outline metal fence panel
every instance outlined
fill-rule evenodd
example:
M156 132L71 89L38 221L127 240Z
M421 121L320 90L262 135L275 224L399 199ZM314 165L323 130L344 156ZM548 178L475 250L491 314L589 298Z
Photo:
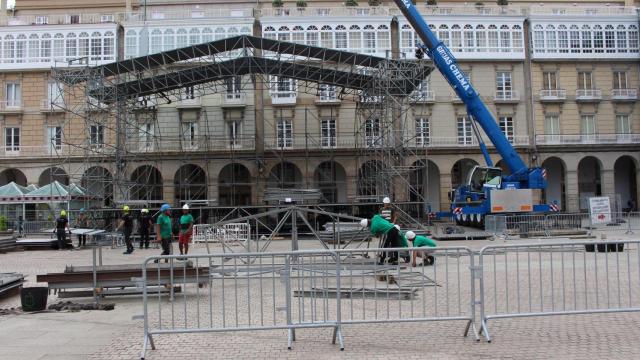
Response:
M640 241L616 241L614 242L579 242L552 244L488 246L482 249L479 255L479 264L482 269L482 275L480 284L482 331L489 342L491 340L486 322L491 319L549 315L633 311L640 311L640 265L638 248Z

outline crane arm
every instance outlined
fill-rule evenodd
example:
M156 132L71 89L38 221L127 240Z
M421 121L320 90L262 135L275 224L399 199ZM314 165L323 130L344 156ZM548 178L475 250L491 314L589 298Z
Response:
M492 115L481 99L479 95L467 79L469 79L460 68L455 58L447 47L436 37L422 17L411 0L394 0L402 12L424 44L427 54L433 61L436 67L449 83L466 106L468 114L474 118L482 128L513 174L526 174L529 169L503 133Z

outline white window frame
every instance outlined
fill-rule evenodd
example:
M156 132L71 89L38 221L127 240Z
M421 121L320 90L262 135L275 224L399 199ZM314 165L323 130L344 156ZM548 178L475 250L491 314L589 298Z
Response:
M622 89L628 89L628 72L626 71L614 71L613 74L613 89L619 90Z
M631 118L629 114L616 114L616 133L620 135L627 135L632 133L632 125Z
M238 120L233 120L231 121L227 121L227 129L228 143L231 148L235 149L242 148L242 121Z
M45 25L49 23L49 17L47 16L36 16L35 24L38 25Z
M319 100L322 102L333 102L337 101L337 87L334 85L324 84L320 84L318 85L319 93Z
M544 125L545 129L545 134L548 135L560 135L561 133L560 121L559 116L558 114L546 114L545 117L545 121Z
M90 134L89 139L91 148L96 149L102 149L105 145L105 127L102 125L90 125L89 130Z
M182 146L184 150L194 150L198 148L198 124L197 120L193 121L185 121L181 122L181 136Z
M62 126L48 126L46 130L47 130L46 135L47 135L46 142L49 152L49 154L54 154L58 152L62 149L62 144L63 130Z
M473 145L474 134L471 119L468 115L463 116L457 116L457 141L458 145Z
M21 103L21 84L16 82L8 82L5 86L5 103L7 108L20 108L22 104Z
M581 135L585 136L590 137L597 134L597 120L595 114L580 114L580 123Z
M225 79L225 95L227 99L240 99L242 95L242 80L241 76L235 76Z
M148 151L153 150L154 146L154 138L155 126L151 121L146 123L142 123L139 128L139 150L144 151Z
M365 125L365 141L366 147L379 147L383 145L378 142L381 138L381 128L380 119L376 118L371 118L366 120Z
M5 127L4 135L5 145L5 153L10 154L19 154L20 150L20 127Z
M515 137L515 129L513 117L509 116L500 116L499 119L499 125L501 129L502 132L508 140L509 142L513 142Z
M289 149L293 148L293 124L291 120L279 120L276 125L277 147L279 149Z
M496 74L496 99L513 99L514 97L512 73L508 71L497 71Z
M594 89L593 77L593 73L590 71L578 71L577 78L577 89L580 90L590 90Z
M337 123L335 119L325 119L321 121L321 148L337 148Z
M425 147L430 145L430 123L429 118L425 117L415 118L415 141L417 147Z

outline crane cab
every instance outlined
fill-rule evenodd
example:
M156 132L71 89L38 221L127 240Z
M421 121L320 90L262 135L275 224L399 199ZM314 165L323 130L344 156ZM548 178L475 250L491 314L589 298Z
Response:
M479 193L484 193L486 189L500 189L502 185L502 168L496 167L474 166L467 176L466 184L470 192Z

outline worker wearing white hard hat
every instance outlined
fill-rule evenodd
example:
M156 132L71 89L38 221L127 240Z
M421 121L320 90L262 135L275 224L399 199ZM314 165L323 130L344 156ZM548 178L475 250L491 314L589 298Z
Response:
M435 241L425 236L421 236L417 235L412 231L407 231L406 237L414 248L436 247ZM423 258L422 264L423 266L432 265L436 259L431 255L432 251L426 250L413 250L412 253L412 265L413 267L417 266L417 257Z
M194 223L194 218L189 212L189 208L188 204L184 204L182 208L183 215L180 218L179 248L181 255L188 255L189 244L191 240L193 227Z
M360 225L369 229L369 230L374 236L385 237L383 245L384 248L392 248L404 246L403 241L404 236L399 232L399 226L391 223L385 219L380 215L374 215L371 220L363 219L360 221ZM398 256L397 252L392 252L389 257L389 263L393 264L397 264ZM379 264L383 264L386 257L386 252L381 252L380 257Z
M392 223L396 223L396 212L391 204L391 199L388 197L384 197L383 202L383 206L379 211L379 213L383 218Z
M146 208L141 209L141 213L139 221L139 229L140 241L139 245L140 249L146 248L147 249L149 248L150 238L150 230L153 226L153 219L149 212L150 211Z

